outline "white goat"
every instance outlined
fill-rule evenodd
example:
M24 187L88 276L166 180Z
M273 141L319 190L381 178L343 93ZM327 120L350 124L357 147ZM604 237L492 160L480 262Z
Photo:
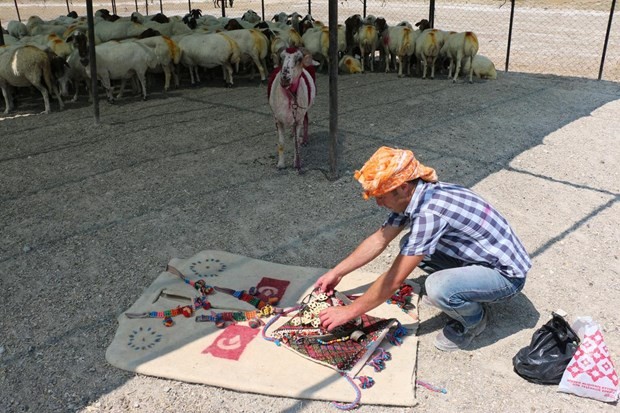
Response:
M422 78L426 79L427 69L430 64L431 68L431 79L434 79L435 67L435 63L439 55L440 50L444 43L446 33L437 29L426 29L418 36L415 42L415 53L419 63L421 63L423 70L423 74Z
M473 59L473 74L481 79L497 79L497 73L495 67L493 63L488 57L478 54L476 54ZM469 61L466 59L462 67L462 73L469 73L470 70Z
M450 66L448 76L451 79L454 68L454 76L453 81L455 83L461 70L461 63L463 59L469 62L469 83L473 82L472 78L473 74L473 67L472 62L474 57L477 53L479 48L477 36L473 32L467 31L468 32L452 33L448 34L444 44L440 50L440 55L447 56L450 60Z
M233 85L233 65L239 64L241 53L239 47L235 41L224 33L214 33L212 34L193 34L180 37L177 42L182 51L181 62L183 65L189 68L191 83L193 85L200 80L198 73L198 67L212 68L219 66L223 66L224 80L229 88Z
M390 65L389 62L394 60L394 56L397 56L399 65L398 72L399 77L403 77L403 66L406 61L407 75L410 75L410 67L409 60L415 51L416 42L416 38L421 33L406 26L395 26L393 27L389 27L383 35L384 45L384 53L386 57L385 73L389 72Z
M287 131L292 131L294 142L294 166L299 172L301 168L300 145L308 143L308 111L314 101L316 94L316 85L314 63L311 55L300 48L288 48L281 51L281 66L271 73L267 90L269 103L275 119L278 137L278 162L276 166L280 169L285 168L284 151L285 140Z
M366 57L369 55L370 63L370 70L374 73L374 65L376 46L378 42L379 36L378 32L374 24L363 24L359 29L357 33L358 44L361 52L362 70L364 69Z
M21 46L12 46L1 48L0 53L0 85L5 101L5 114L9 113L13 108L13 99L10 87L27 87L34 86L41 94L44 100L45 110L44 114L50 113L49 91L55 94L58 100L61 111L64 106L57 88L52 79L52 72L49 54L32 45L25 45Z

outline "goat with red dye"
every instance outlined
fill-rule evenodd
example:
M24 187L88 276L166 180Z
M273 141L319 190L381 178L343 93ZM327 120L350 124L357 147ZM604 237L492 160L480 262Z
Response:
M268 100L273 113L278 135L278 162L276 166L280 169L285 168L284 152L285 138L287 131L292 132L294 143L294 166L299 172L301 168L300 146L306 144L308 139L308 112L314 101L316 94L316 81L314 63L311 55L302 48L290 47L280 50L281 65L270 74L268 85Z

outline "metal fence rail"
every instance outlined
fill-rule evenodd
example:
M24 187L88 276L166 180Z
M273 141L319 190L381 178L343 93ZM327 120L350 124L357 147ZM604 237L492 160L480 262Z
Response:
M620 81L620 31L616 15L616 0L415 0L339 0L338 15L341 23L352 14L383 16L392 26L404 20L414 23L423 18L429 19L436 28L454 31L475 31L480 43L479 53L490 58L499 70L581 77ZM240 17L248 9L254 10L268 20L280 12L307 14L328 23L328 0L286 0L279 2L268 0L234 0L230 8L230 0L224 5L217 0L200 1L186 0L112 0L108 1L93 1L94 10L105 8L122 16L137 11L143 14L183 15L193 8L201 9L202 13L217 16ZM0 0L0 19L5 27L9 20L27 20L32 14L48 20L74 10L80 15L86 14L86 2L69 0L44 1L38 0Z

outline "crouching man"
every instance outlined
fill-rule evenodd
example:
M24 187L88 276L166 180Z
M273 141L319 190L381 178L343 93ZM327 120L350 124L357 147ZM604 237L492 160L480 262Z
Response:
M347 257L317 280L315 286L324 292L331 293L344 276L374 260L403 229L409 230L401 239L400 252L388 270L378 277L365 293L348 306L326 308L320 314L322 326L330 330L373 309L386 301L418 265L430 274L424 284L430 303L445 312L451 319L435 339L434 345L442 351L453 351L467 347L487 326L487 304L509 299L523 289L526 275L531 266L530 258L521 242L504 217L487 202L469 189L454 184L439 182L434 169L426 167L417 161L412 151L381 147L354 176L362 186L364 199L374 197L378 205L392 211L381 227L366 239Z

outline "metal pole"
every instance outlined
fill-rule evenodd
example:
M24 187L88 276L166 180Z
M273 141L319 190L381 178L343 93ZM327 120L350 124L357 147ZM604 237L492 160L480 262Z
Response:
M435 0L430 0L429 7L429 18L428 18L430 25L431 28L434 28L434 24L435 6Z
M160 11L162 15L163 13L163 7L162 0L160 0Z
M146 16L150 15L149 14L148 5L148 0L145 0L146 7L145 12L146 10Z
M265 7L264 0L261 0L261 8L262 16L262 20L265 21Z
M610 33L612 24L616 0L612 0L611 8L609 18L607 30L605 38L600 67L599 71L598 80L601 80L606 56L606 52Z
M365 19L367 15L367 1L365 0L363 0L363 18Z
M112 10L113 14L117 14L116 1L117 0L111 0Z
M338 93L337 89L338 71L338 26L338 0L329 0L329 151L330 173L330 178L335 181L338 177Z
M312 0L308 0L308 14L311 15L312 6L311 1ZM330 11L331 9L331 5L329 9ZM331 3L331 0L330 1Z
M91 82L91 87L93 99L93 107L95 119L95 124L99 124L99 108L98 87L98 83L96 65L96 60L95 43L93 39L95 38L93 10L92 0L86 0L87 12L88 34L89 40L89 58Z
M515 4L515 0L511 0L511 9L509 27L508 39L506 56L505 71L506 72L508 72L509 64L510 53L512 34L514 15Z
M188 12L191 13L192 8L191 4L191 0L188 0Z
M14 3L18 19L18 21L20 21L21 23L21 19L18 6L17 1L18 0L14 0Z
M4 46L5 44L5 42L3 32L1 29L2 25L1 27L1 19L0 21L0 46Z
M226 17L225 9L226 7L226 1L228 0L221 0L221 5L222 17Z
M66 0L67 12L68 13L70 13L69 0Z

